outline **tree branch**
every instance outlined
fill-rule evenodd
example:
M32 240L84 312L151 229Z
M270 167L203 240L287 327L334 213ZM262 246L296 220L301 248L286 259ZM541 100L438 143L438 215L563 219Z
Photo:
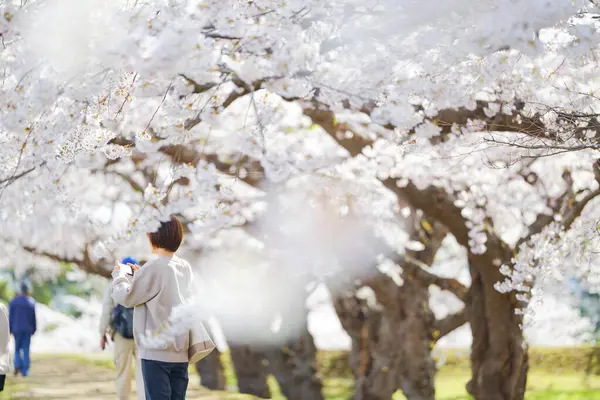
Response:
M467 311L468 307L465 307L458 312L450 314L443 318L436 321L435 325L435 329L437 333L436 341L442 338L452 332L456 329L464 325L468 320L468 316Z
M86 272L102 276L108 278L111 276L111 269L106 267L106 265L102 265L98 263L94 263L91 259L89 252L88 246L85 247L81 259L61 256L45 251L41 251L35 248L28 246L22 246L22 249L34 255L44 257L59 263L75 264L82 270Z
M180 76L193 86L195 95L196 94L200 94L205 92L209 90L218 85L218 84L213 82L205 83L201 84L184 74L179 74Z
M401 265L403 269L407 270L410 274L428 285L434 285L439 287L440 289L448 291L452 293L458 298L463 301L466 301L468 293L468 288L456 279L441 277L426 270L429 266L418 260L406 255L403 257L404 261Z
M0 181L0 185L6 184L5 185L5 187L9 185L20 178L25 176L32 172L37 168L40 166L33 166L35 167L33 167L18 174L12 176L8 178L1 180ZM41 166L45 164L45 162L39 165Z
M563 220L563 226L565 230L568 230L575 221L581 214L586 205L592 200L600 195L600 188L599 188L589 193L581 200L576 202L570 206Z
M561 217L560 221L564 229L568 230L575 221L581 214L588 203L592 200L600 195L600 188L590 192L580 200L576 200L576 195L573 190L573 180L569 171L563 172L563 179L568 184L565 192L556 198L548 199L547 204L551 209L551 214L539 214L534 222L529 226L528 233L517 242L516 249L525 243L529 242L533 236L540 233L547 226L551 223L557 220L557 216Z
M127 183L128 183L131 188L136 192L140 193L144 193L144 188L139 184L131 177L121 172L115 170L99 169L93 169L89 171L94 174L99 173L106 175L110 175L109 174L117 176Z
M427 215L445 225L461 245L469 249L469 230L460 209L454 205L455 201L454 196L437 187L431 186L423 190L418 189L411 181L404 187L398 187L396 179L389 178L381 181L385 186L400 197L405 199L416 208L423 210ZM337 143L348 151L353 156L360 154L364 148L373 143L370 139L355 135L353 136L340 130L340 125L335 123L335 117L333 112L320 106L316 108L309 106L305 110L305 114L309 116L317 115L317 119L312 121L321 126ZM442 132L450 133L453 123L466 123L471 119L486 118L484 108L485 102L477 102L478 106L473 112L463 108L456 110L441 110L435 119L442 128ZM535 135L543 134L532 120L531 122L515 122L511 125L503 128ZM487 245L505 249L509 247L493 232L490 220L489 228L486 233L488 237ZM498 117L507 123L512 121L498 115L492 122L496 128L499 124Z

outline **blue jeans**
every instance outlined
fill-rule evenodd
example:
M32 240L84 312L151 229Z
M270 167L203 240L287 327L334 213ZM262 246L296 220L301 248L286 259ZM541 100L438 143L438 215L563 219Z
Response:
M188 363L173 363L142 359L141 362L146 398L146 400L185 400L188 383Z
M14 335L15 339L15 352L14 365L15 369L18 369L23 376L28 376L29 372L30 364L30 350L31 334L27 333L17 333Z

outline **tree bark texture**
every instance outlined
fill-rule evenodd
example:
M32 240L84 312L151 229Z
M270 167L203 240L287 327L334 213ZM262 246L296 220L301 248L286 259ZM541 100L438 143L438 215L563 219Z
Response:
M414 273L415 269L405 260L400 262L403 267L402 278L404 282L400 287L387 275L379 274L374 278L364 283L374 291L377 304L371 304L367 301L359 299L351 292L335 300L334 305L342 325L353 341L350 353L350 365L355 377L354 400L389 400L399 388L409 400L435 400L435 380L436 366L431 354L435 338L436 320L429 306L429 283L419 279ZM425 265L431 265L446 233L443 227L439 226L437 232L426 232L428 237L421 237L424 233L416 223L410 239L424 241L425 249L419 252L407 251L407 256Z
M378 355L375 351L378 341L377 333L381 324L381 310L377 307L370 308L366 302L356 297L354 292L349 292L334 299L335 309L342 326L350 337L352 342L349 354L349 365L355 380L353 400L391 400L392 396L396 389L392 380L374 382L374 377L372 373ZM384 377L391 376L386 373Z
M519 305L513 293L502 294L495 290L494 284L503 279L497 267L490 264L486 257L472 255L469 259L472 279L470 309L470 321L473 338L471 358L472 368L472 378L467 387L468 391L478 400L523 400L525 393L528 368L528 353L524 340L521 326L522 320L521 316L514 314Z
M336 310L343 326L352 339L352 346L349 356L350 367L355 378L354 400L389 400L397 390L401 390L409 400L433 400L435 396L434 380L436 370L434 361L431 356L435 318L428 305L428 289L417 281L411 281L400 288L387 277L381 277L389 280L389 287L396 286L395 290L405 294L398 297L404 300L396 308L370 308L362 301L349 296L336 299Z
M234 369L237 379L237 385L240 393L252 395L261 398L269 399L271 396L270 390L267 383L268 373L267 367L262 354L253 350L249 345L242 345L230 344L230 353Z
M307 324L308 310L306 304L308 293L306 289L307 283L303 279L291 281L292 274L283 272L279 278L283 282L288 282L280 288L292 293L291 300L279 305L276 309L276 313L281 319L280 328L275 334L269 330L265 333L273 336L273 341L277 346L271 346L265 349L264 354L269 366L269 370L276 379L283 395L289 400L302 400L306 399L323 400L322 383L318 375L317 366L317 349Z
M417 280L405 280L402 287L396 289L396 307L384 307L382 322L379 331L379 342L375 350L379 360L384 361L381 370L396 377L396 388L402 390L408 400L435 400L435 380L436 366L431 354L434 343L435 317L429 306L429 297L428 286Z
M468 317L471 325L473 338L471 361L472 365L472 378L466 389L478 400L523 400L525 392L528 368L528 356L521 326L522 319L514 312L523 305L518 302L514 293L500 294L495 288L495 284L506 279L500 272L500 265L510 265L514 253L512 248L507 244L494 232L491 219L486 221L486 251L482 254L473 254L470 249L468 224L455 204L454 196L441 189L431 186L423 191L410 182L405 188L393 188L412 205L422 210L428 217L444 225L455 237L458 242L467 249L472 281L468 300L469 308Z
M301 337L292 340L285 346L279 348L266 351L265 356L268 361L270 371L277 381L283 395L289 400L301 400L308 399L320 400L324 399L322 392L322 383L318 375L316 358L317 354L317 350L313 338L307 328Z
M317 366L317 349L307 324L308 311L306 305L307 296L306 283L297 279L292 282L283 283L290 278L290 274L282 273L280 278L282 283L280 287L273 290L288 290L289 301L281 302L273 301L264 307L265 319L256 323L264 331L261 342L248 346L232 346L232 358L238 379L240 392L254 395L265 398L270 397L267 379L269 372L275 377L283 395L290 400L323 400L322 383L318 375ZM281 318L278 330L274 333L271 327L271 322L277 317ZM283 296L273 297L280 300Z
M418 188L412 181L402 188L398 186L395 179L390 178L381 181L384 185L406 202L414 207L423 211L427 217L444 225L462 246L468 250L474 287L470 291L470 308L469 312L473 330L473 354L472 358L473 378L467 387L477 400L523 400L528 368L527 349L525 345L519 319L515 314L515 310L519 307L514 294L499 294L493 286L504 279L498 268L504 263L510 265L512 253L510 248L494 231L492 220L486 221L486 253L477 256L470 251L469 223L463 216L460 208L456 206L454 195L434 185L424 189ZM348 151L352 157L359 155L373 141L359 135L341 135L349 127L337 125L334 114L330 109L309 103L305 105L305 114L312 118L313 122L323 127L335 141ZM449 132L453 124L461 124L470 118L488 122L483 116L478 115L479 103L475 113L466 109L453 110L441 110L436 120L445 122L442 128L443 132ZM537 136L544 132L543 125L531 120L526 123L506 121L498 121L494 120L488 123L488 128L492 130L506 123L502 130L519 132ZM534 116L534 120L539 120L539 116ZM365 107L365 113L370 111Z
M380 323L378 327L377 342L373 348L375 362L371 371L372 381L376 387L389 387L386 393L400 389L409 400L435 400L435 379L436 367L431 352L435 341L436 319L429 305L429 283L419 279L420 275L412 262L418 262L427 267L431 265L447 233L446 229L439 224L433 224L420 217L413 211L410 240L423 242L425 248L421 251L406 251L405 259L399 259L399 263L402 268L402 285L398 286L394 281L386 276L367 283L374 291L378 302L382 306Z
M200 385L210 390L226 390L226 384L224 370L221 360L221 355L220 350L216 349L205 358L197 362L195 365L196 370L200 378Z

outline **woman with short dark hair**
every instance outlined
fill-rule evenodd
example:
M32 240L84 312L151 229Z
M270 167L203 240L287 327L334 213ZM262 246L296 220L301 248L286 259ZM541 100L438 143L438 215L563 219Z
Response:
M160 345L149 345L142 340L143 335L161 335L168 327L170 314L174 308L189 301L192 293L193 274L189 263L175 255L183 239L183 226L175 216L168 221L162 223L156 232L147 234L155 258L142 267L130 265L134 273L130 276L117 265L113 271L113 300L126 307L134 307L133 330L139 356L142 361L142 371L147 400L180 400L185 399L188 383L188 371L190 336L188 332L171 338L168 342Z

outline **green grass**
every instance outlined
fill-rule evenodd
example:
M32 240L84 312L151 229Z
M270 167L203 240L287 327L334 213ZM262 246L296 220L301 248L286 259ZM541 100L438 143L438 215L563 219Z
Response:
M27 385L24 383L15 384L10 377L7 377L6 384L3 392L0 393L0 400L9 400L16 396L14 395L19 392L27 389Z
M582 347L580 348L534 348L530 350L531 369L528 379L528 387L525 400L600 400L600 376L592 376L586 384L584 373L586 357L590 349ZM443 400L468 400L472 398L467 394L465 387L470 378L470 366L468 356L464 350L448 352L445 364L440 369L436 377L436 399ZM346 400L351 396L354 382L347 367L347 356L345 352L337 351L319 353L319 369L324 377L324 395L327 400ZM235 390L236 380L229 356L226 352L223 356L223 361L228 388ZM276 381L271 377L269 382L274 400L280 400L284 399L280 392ZM404 400L405 396L399 392L394 396L394 400Z
M528 389L526 393L526 400L600 400L600 376L590 380L589 386L584 385L582 374L561 375L542 373L530 373L529 378ZM471 398L464 388L470 377L469 371L445 371L441 369L436 378L436 400L470 400ZM335 400L347 400L352 392L353 380L348 378L331 378L325 380L324 392L326 399ZM394 400L406 400L405 396L400 392L394 394ZM284 397L272 397L278 400Z
M584 382L584 376L578 373L558 374L534 371L529 374L526 395L526 400L537 400L564 399L575 400L579 399L584 400L600 400L600 376L590 380L587 388ZM455 370L448 372L442 368L436 378L436 398L442 400L465 400L470 399L465 390L465 386L470 377L469 371L461 371ZM395 399L404 399L404 396L398 394Z

